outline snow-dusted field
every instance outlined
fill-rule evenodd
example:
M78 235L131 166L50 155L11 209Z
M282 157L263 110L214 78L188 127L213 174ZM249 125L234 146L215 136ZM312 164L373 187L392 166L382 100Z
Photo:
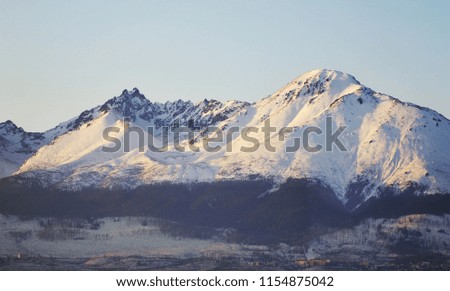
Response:
M311 242L307 253L308 259L327 259L332 258L338 261L357 262L360 264L370 264L375 262L387 264L393 261L400 261L404 258L418 257L417 264L433 264L434 256L442 258L442 264L448 264L450 255L450 215L437 216L431 215L409 215L394 219L369 219L354 227L340 230L335 232L318 237Z
M213 233L206 234L204 239L180 236L178 228L170 228L168 232L166 222L150 218L133 217L105 218L93 220L36 218L27 220L12 216L0 215L0 269L9 270L83 270L87 269L156 270L291 270L299 269L316 270L350 270L354 269L383 270L406 270L417 269L450 270L450 215L441 216L425 215L410 215L394 219L369 219L353 227L337 230L318 236L305 245L288 245L283 243L269 246L247 245L225 242L228 230L217 230Z
M29 220L22 220L16 217L0 215L0 256L32 256L70 258L88 258L100 256L168 256L184 258L188 257L232 255L246 256L241 246L236 244L230 244L207 239L180 238L161 232L155 220L147 218L103 218L88 223L86 220L57 220L45 218Z

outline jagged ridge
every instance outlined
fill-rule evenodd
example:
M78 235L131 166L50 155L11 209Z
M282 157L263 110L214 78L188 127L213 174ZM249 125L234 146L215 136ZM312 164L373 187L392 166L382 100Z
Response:
M270 179L280 184L290 178L305 179L315 179L331 188L343 203L349 203L355 207L372 197L377 196L386 186L404 190L414 184L421 185L423 194L450 193L450 161L447 154L450 141L450 121L434 111L404 102L366 87L349 74L330 70L315 70L300 76L272 95L253 104L235 101L224 103L214 100L204 100L196 104L189 101L179 101L163 103L151 102L135 88L109 100L103 105L94 108L42 135L44 141L35 155L27 160L15 174L18 181L31 178L40 180L45 187L54 186L61 189L78 190L91 187L132 189L140 185L164 182L180 183L209 182L220 180L235 180ZM269 153L262 148L251 153L238 150L250 144L240 136L232 136L233 152L226 151L226 142L219 143L223 148L215 153L189 151L178 153L170 143L168 152L156 153L149 150L140 151L137 143L132 144L130 152L105 153L100 150L109 143L102 138L102 132L105 127L116 126L123 129L123 119L129 120L132 125L159 128L176 124L192 125L191 120L200 129L195 140L184 140L200 147L206 138L211 138L215 135L204 130L207 126L214 125L224 130L234 127L261 127L269 117L272 125L279 129L287 126L294 130L283 139L279 139L279 132L272 133L269 140L277 150ZM285 151L286 147L293 144L294 138L302 138L302 131L309 126L324 128L328 116L333 117L333 128L343 125L347 127L341 138L348 151L339 151L310 153L303 150L290 153ZM260 131L252 136L262 144L266 139L265 135ZM323 136L313 136L311 144L324 143Z

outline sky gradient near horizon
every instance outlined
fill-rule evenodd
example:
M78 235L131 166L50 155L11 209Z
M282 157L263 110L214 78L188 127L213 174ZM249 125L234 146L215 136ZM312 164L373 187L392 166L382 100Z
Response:
M223 101L235 99L253 102L272 93L302 73L318 68L334 69L352 74L362 83L377 91L389 94L402 100L431 108L450 118L450 16L450 1L263 1L116 1L22 1L0 0L0 123L9 119L29 132L46 130L118 95L125 89L136 87L152 101L162 102L183 99L195 101L212 98Z

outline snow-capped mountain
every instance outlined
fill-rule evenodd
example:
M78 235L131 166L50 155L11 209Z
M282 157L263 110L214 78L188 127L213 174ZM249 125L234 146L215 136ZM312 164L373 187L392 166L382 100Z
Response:
M119 186L127 188L140 185L144 181L136 181L136 176L130 173L139 170L151 161L137 151L137 143L133 140L132 150L129 154L122 151L114 153L106 153L101 149L110 143L103 138L103 130L108 127L115 126L124 130L124 121L130 122L130 126L138 126L144 129L150 126L156 129L155 133L161 134L161 128L165 126L169 127L187 125L200 128L216 124L229 118L238 111L250 105L249 103L237 101L229 101L224 104L218 101L205 99L197 104L180 100L174 102L158 103L152 103L141 94L135 87L132 91L124 90L120 96L112 98L102 105L85 111L75 118L55 128L61 130L66 129L63 133L55 135L51 142L42 147L36 154L25 163L17 173L23 177L36 178L46 185L58 183L63 187L73 189L77 179L87 180L81 188L85 186L89 187L88 183L103 183L104 187L117 186L117 183L111 185L103 179L114 179L116 175L120 175L123 180ZM130 171L128 178L125 172L121 173L117 166L120 162L123 171ZM74 185L69 185L66 179L72 180ZM114 167L119 171L114 173L110 173Z
M27 159L43 144L43 135L38 133L26 133L23 129L18 127L12 122L8 120L4 123L0 123L0 177L8 176L16 172L26 159Z
M9 120L0 124L0 178L9 176L15 173L25 161L38 151L41 147L48 144L59 136L71 131L78 129L83 123L88 122L85 119L86 114L83 112L78 118L74 118L66 122L60 124L54 128L42 133L36 132L27 132Z
M135 88L109 100L105 104L83 112L80 116L62 124L45 133L29 134L8 123L0 124L1 176L13 174L19 183L29 179L38 180L45 187L54 187L66 190L80 190L88 188L119 188L132 189L142 185L162 182L183 183L267 179L274 182L273 191L289 178L314 179L332 189L341 202L356 206L373 196L377 196L385 186L401 190L413 185L421 186L425 194L450 193L450 121L435 111L404 102L366 87L349 74L331 70L314 70L298 77L273 94L253 104L237 101L221 102L214 100L205 100L196 104L179 100L162 104L151 102ZM179 151L171 138L166 151L156 152L132 139L129 151L120 150L113 153L105 152L103 147L111 147L111 141L104 138L103 131L112 125L121 130L115 136L123 145L125 127L155 128L153 133L145 132L145 141L154 138L159 145L162 138L162 127L174 127L184 125L197 129L195 138L184 138L182 144L187 149L183 152ZM309 152L302 148L289 153L286 148L304 140L305 129L313 127L334 133L341 126L345 127L339 137L346 150L339 149L335 143L330 152L326 150L325 134L311 133L309 144L325 146L317 152ZM208 128L214 126L226 132L231 128L255 128L247 137L238 134L230 135L231 140L213 143L221 148L213 152L204 150L204 143L218 136ZM261 130L268 120L276 130L267 135ZM258 150L246 151L252 145L248 137L261 144ZM264 146L268 141L275 150L268 151ZM201 150L188 149L189 144ZM291 131L283 131L287 126Z

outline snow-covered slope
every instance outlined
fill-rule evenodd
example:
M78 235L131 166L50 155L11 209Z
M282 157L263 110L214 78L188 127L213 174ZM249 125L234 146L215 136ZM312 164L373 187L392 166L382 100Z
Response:
M42 145L43 135L38 133L26 133L23 129L18 127L12 122L8 120L0 125L0 177L9 176L19 169L25 160L29 157Z
M224 155L225 160L221 162L222 175L231 178L241 169L258 174L276 177L283 180L289 177L318 179L332 187L342 201L346 202L348 186L361 180L370 181L364 190L366 199L377 193L377 187L392 185L403 189L413 182L428 186L429 192L450 192L450 160L448 156L450 143L450 121L441 115L431 110L402 102L390 96L376 92L360 84L354 77L340 72L325 70L316 70L301 76L271 96L257 103L251 108L253 117L244 125L249 126L260 126L266 118L270 118L271 122L278 130L284 126L292 127L294 131L285 137L284 141L279 141L278 132L272 134L271 139L276 148L272 154L263 149L251 154L250 160L247 153L239 152ZM339 138L348 151L342 151L333 145L332 151L326 151L324 135L319 136L311 134L313 145L318 144L324 145L323 149L313 154L302 149L292 153L286 153L285 147L293 144L293 138L302 138L302 133L307 127L314 126L326 131L326 117L332 117L333 133L338 126L347 126ZM258 140L264 140L261 133Z
M262 177L272 179L279 184L289 178L309 178L319 180L333 189L341 201L348 202L349 187L359 182L363 200L377 194L380 187L390 186L400 189L406 188L413 183L424 186L427 193L450 193L450 187L450 121L434 111L400 101L390 96L376 92L362 85L352 75L330 70L315 70L300 76L275 93L253 104L235 101L224 103L213 100L205 100L196 104L179 100L162 104L149 101L136 89L125 91L120 95L66 123L48 144L42 147L16 171L16 177L38 179L46 186L53 185L62 189L78 190L89 187L114 187L133 188L139 185L165 181L177 183L204 181L253 179ZM194 139L185 138L182 144L187 147L184 152L177 151L171 139L166 152L156 152L139 145L136 139L132 139L130 150L126 152L122 149L113 153L106 153L102 148L113 144L103 138L103 129L114 125L121 130L115 136L123 143L124 127L128 121L130 126L151 127L155 129L153 134L157 140L162 138L161 131L164 126L174 127L181 125L199 128ZM331 151L325 151L325 134L310 133L310 145L322 144L324 148L316 152L309 152L302 148L290 153L285 150L298 138L302 144L304 129L313 126L319 128L325 133L331 116L332 133L340 126L347 126L339 137L346 150L342 151L334 144ZM249 152L245 149L253 145L249 139L234 133L231 140L210 144L222 147L216 152L207 152L203 145L206 140L216 137L217 133L208 131L207 126L215 126L223 130L225 136L231 127L252 127L258 130L247 134L261 143L258 150ZM268 120L277 129L268 136L261 129ZM269 142L276 150L267 151L263 144ZM11 151L2 151L2 159L9 158ZM198 152L188 148L189 144L201 148ZM292 128L291 132L279 133L285 127ZM144 139L151 138L147 132Z
M158 103L152 103L135 88L130 91L124 90L121 95L108 100L105 104L83 112L79 117L68 122L70 129L62 135L58 135L52 142L44 146L30 159L25 163L17 173L23 177L38 178L43 184L48 186L58 182L62 188L79 189L87 186L100 185L104 187L111 187L115 186L127 188L134 187L144 183L167 179L159 177L141 177L143 170L152 168L158 173L159 159L163 158L161 153L154 153L154 159L148 156L149 150L144 153L139 151L137 140L131 138L131 150L125 153L123 148L116 153L107 153L102 150L104 146L109 146L110 142L103 138L104 128L115 127L120 129L119 138L123 144L124 140L123 134L126 121L130 127L138 126L146 131L149 126L155 129L154 134L161 137L162 127L186 126L191 125L200 129L226 120L242 109L249 106L248 102L230 101L224 104L215 100L204 100L196 104L179 100L174 102ZM149 136L146 132L146 142ZM149 176L151 171L146 171Z
M86 122L86 112L83 112L80 116L60 124L54 128L42 133L34 132L27 132L22 129L9 120L0 124L0 178L9 176L15 173L25 161L38 151L41 147L48 144L61 135L77 129Z

